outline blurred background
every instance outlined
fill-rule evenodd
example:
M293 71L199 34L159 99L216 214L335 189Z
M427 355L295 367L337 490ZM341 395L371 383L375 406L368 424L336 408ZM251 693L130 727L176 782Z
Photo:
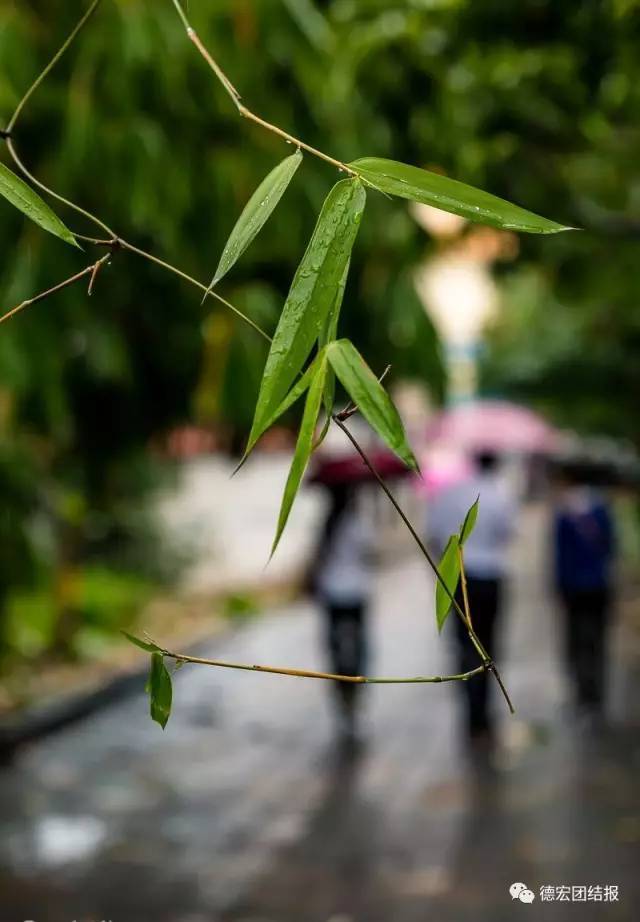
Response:
M175 712L164 735L150 722L143 690L146 658L122 639L121 630L147 631L168 647L243 661L324 668L322 617L304 589L329 500L320 486L305 486L278 554L265 570L298 419L295 409L263 442L240 474L230 479L249 428L267 349L256 333L180 279L128 253L116 253L90 298L78 285L18 315L0 330L0 750L1 756L0 904L8 920L315 920L513 919L510 884L522 880L536 895L535 911L565 918L568 902L542 908L540 886L619 886L619 900L591 900L584 918L632 919L640 834L638 668L640 620L638 481L638 241L640 237L640 4L634 0L603 0L562 6L549 0L411 0L220 0L189 5L193 24L254 111L345 162L364 155L389 157L451 175L582 231L543 238L499 233L428 208L371 194L353 257L340 329L386 379L423 461L423 482L405 478L396 487L413 521L424 529L437 492L468 475L473 437L450 422L457 409L471 406L502 458L504 479L520 502L498 655L518 713L512 719L496 698L500 741L489 771L478 773L465 756L458 689L445 686L382 687L363 697L363 744L347 759L335 744L330 692L320 683L186 667L175 679ZM17 146L35 176L100 216L129 240L207 284L238 213L265 174L289 151L277 138L241 121L184 34L170 1L105 0L97 16L28 105L17 132ZM615 518L618 539L605 732L574 718L562 649L562 614L553 593L551 530L557 498L548 462L577 455L590 464ZM453 639L435 630L432 579L382 496L365 483L360 500L374 543L370 668L377 674L452 672ZM325 196L337 177L320 161L307 157L272 219L220 287L220 292L270 332ZM61 0L0 2L0 124L7 122L19 99L86 6ZM4 311L83 267L83 258L0 204L0 302ZM69 213L72 230L92 233Z

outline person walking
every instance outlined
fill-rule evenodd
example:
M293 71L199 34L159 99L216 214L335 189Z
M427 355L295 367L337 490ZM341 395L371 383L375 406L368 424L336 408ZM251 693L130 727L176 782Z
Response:
M367 620L372 581L373 537L364 520L358 503L357 486L349 483L337 483L328 488L330 501L317 552L312 562L311 589L324 610L326 621L326 642L330 671L335 674L351 676L365 675L367 667ZM335 682L335 691L341 731L346 738L355 739L357 735L357 700L361 687L358 683Z
M612 572L615 553L615 532L612 516L605 496L592 485L594 478L587 465L576 463L562 465L559 473L560 491L553 518L553 540L556 588L564 611L565 653L569 675L573 683L578 707L591 716L601 716L605 694L606 641L612 600Z
M428 508L427 539L436 554L441 555L451 534L458 532L469 508L479 497L479 510L475 528L465 544L464 557L468 599L475 632L491 656L495 658L495 640L501 611L508 568L508 550L514 531L516 505L500 474L499 458L494 452L484 451L474 458L474 472L462 482L450 486L435 497ZM494 729L489 706L489 677L486 673L460 684L464 695L468 738L473 748L490 748L494 741ZM459 672L468 672L479 665L478 656L461 618L452 614L455 630ZM464 606L461 585L455 594L459 605Z

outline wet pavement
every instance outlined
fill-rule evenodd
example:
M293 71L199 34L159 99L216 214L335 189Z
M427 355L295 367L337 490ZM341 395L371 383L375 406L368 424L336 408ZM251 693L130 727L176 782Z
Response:
M640 718L637 640L620 625L613 639L612 721L600 734L578 725L570 712L560 662L554 610L546 598L539 545L540 523L536 512L526 519L503 654L503 673L519 713L510 719L498 699L503 745L496 765L478 771L466 758L459 739L459 688L450 685L365 687L366 744L348 759L334 744L329 688L320 682L185 666L176 676L174 713L165 734L149 720L143 692L23 751L11 766L0 770L0 922L99 922L484 922L511 922L516 919L632 920L638 918L640 837ZM373 621L374 670L378 674L439 673L452 666L447 641L436 636L431 600L432 582L411 550L381 572ZM210 648L220 658L322 668L317 613L302 604L258 619ZM541 901L540 887L618 886L618 898L581 902ZM536 897L532 906L511 901L507 888L515 881L526 883Z

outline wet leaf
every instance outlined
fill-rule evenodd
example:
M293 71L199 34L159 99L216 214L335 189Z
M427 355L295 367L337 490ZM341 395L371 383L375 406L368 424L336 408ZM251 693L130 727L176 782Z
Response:
M319 339L320 349L336 339L338 322L343 301L348 275L350 264L350 258L346 264L342 279L340 280L334 301L322 327Z
M273 425L277 420L281 416L299 399L309 386L317 369L321 354L319 353L303 374L293 386L287 395L277 408L266 421L262 430L251 434L243 458L243 462L248 455L253 449L256 443L263 433Z
M460 544L458 535L452 535L449 539L438 567L439 572L451 595L455 595L460 575L460 566L458 550ZM438 579L436 585L436 618L439 632L443 628L452 606L451 599Z
M264 432L273 413L278 407L301 369L320 333L334 303L346 269L362 216L366 198L364 189L359 179L339 181L327 196L312 237L294 278L275 333L264 371L249 442L254 441L258 434Z
M362 158L349 164L364 180L383 192L433 206L445 211L459 215L471 221L489 225L497 228L537 234L550 234L574 229L537 215L507 201L477 188L447 177L396 161L378 158Z
M323 326L319 339L319 349L336 340L338 322L343 301L350 264L350 259L346 265L343 277L338 288L334 302ZM327 419L321 435L318 440L318 445L325 439L330 423L330 418L333 411L335 396L335 374L332 368L328 367L327 369L323 399L323 404Z
M81 249L74 236L51 209L35 191L5 165L0 162L0 195L34 222L45 230L77 248Z
M462 524L460 531L460 545L463 545L471 534L475 526L477 520L479 509L479 501L480 497L478 497L468 511Z
M146 652L161 652L161 649L155 643L144 641L137 637L125 631L120 631L130 642Z
M148 689L150 697L150 713L153 720L165 728L171 712L172 702L172 683L170 675L164 664L164 659L161 653L153 652L151 658L151 668L148 683Z
M330 344L327 348L327 355L330 363L338 378L354 403L358 406L360 412L389 448L411 469L418 470L418 465L407 439L402 421L393 403L383 387L352 343L344 338Z
M327 355L323 354L318 364L309 387L303 415L294 455L283 495L276 534L271 551L271 556L275 551L283 532L314 446L314 436L323 396L327 367Z
M279 164L269 173L250 198L234 227L225 246L214 276L205 296L222 279L251 244L275 209L296 172L302 160L302 152L298 150Z

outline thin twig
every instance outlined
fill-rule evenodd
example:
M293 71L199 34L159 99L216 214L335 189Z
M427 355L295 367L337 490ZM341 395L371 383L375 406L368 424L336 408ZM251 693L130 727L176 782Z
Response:
M458 542L457 550L460 572L460 580L462 592L464 612L467 624L473 629L470 606L469 602L467 581L464 563L464 557L461 545Z
M450 600L452 605L467 627L469 637L480 657L485 668L493 673L504 696L511 713L514 713L513 705L493 661L472 628L468 623L463 610L447 585L429 551L383 479L344 422L334 415L334 421L347 437L401 518L435 575Z
M77 36L95 12L102 0L93 0L92 4L76 25L62 45L20 100L6 130L1 133L6 140L8 151L19 171L38 188L93 223L109 236L106 240L88 237L82 234L75 234L79 239L97 245L113 247L117 245L179 276L224 305L249 325L267 341L271 343L271 338L261 327L228 301L217 293L176 267L129 243L117 235L114 230L96 215L58 193L40 181L27 167L19 155L13 139L12 133L28 100L71 45ZM34 301L29 301L20 305L6 316L11 316ZM188 28L188 23L181 9L180 5L176 3L176 7Z
M351 402L341 411L336 414L336 418L342 422L344 422L357 413L358 409L357 405L353 402ZM382 374L377 381L381 384L384 380L392 368L391 364L387 365Z
M183 271L169 263L133 245L121 238L116 239L121 248L139 256L157 265L187 281L216 300L224 305L262 336L269 343L273 340L260 326L236 307L216 292Z
M345 163L324 153L284 130L260 117L242 104L240 94L219 65L205 46L190 23L179 0L171 0L184 26L189 38L232 100L241 116L294 145L329 163L341 171L353 176L359 174Z
M90 277L87 294L90 296L92 295L96 279L99 272L101 268L104 263L104 260L98 260L94 265L93 270Z
M27 168L19 157L12 140L8 140L7 145L10 153L19 170L37 186L45 192L94 223L110 236L106 239L95 238L79 234L73 235L81 240L95 245L113 247L117 245L179 276L224 305L260 334L266 341L271 342L271 337L255 322L214 290L209 290L207 286L171 264L137 247L120 237L105 223L99 218L75 203L63 197L37 179Z
M42 301L61 290L69 287L88 275L91 275L90 289L99 269L111 258L111 254L107 254L98 261L86 267L81 271L39 294L22 302L12 309L0 317L0 323L5 322L25 308L35 303Z
M93 0L90 6L57 52L45 67L40 73L19 102L7 127L7 132L10 134L14 129L24 107L32 95L61 58L80 32L96 11L102 0Z
M336 681L354 684L431 684L455 681L466 681L488 670L489 666L483 665L467 672L455 674L438 676L384 677L355 676L292 668L263 665L239 663L201 658L174 652L158 647L163 655L173 659L178 663L189 663L208 666L289 676L294 677Z
M59 61L94 14L103 0L93 0L90 6L78 22L59 49L36 78L19 102L3 134L6 140L8 150L15 164L24 175L40 189L95 224L112 237L115 236L114 232L99 218L68 199L57 193L38 180L28 169L19 156L13 140L14 131L20 117L27 103L46 77Z
M10 137L7 141L7 148L14 162L20 171L35 185L40 189L74 211L93 223L112 238L116 236L114 231L103 221L92 213L56 192L52 189L43 183L32 174L23 162L18 154L13 140Z

